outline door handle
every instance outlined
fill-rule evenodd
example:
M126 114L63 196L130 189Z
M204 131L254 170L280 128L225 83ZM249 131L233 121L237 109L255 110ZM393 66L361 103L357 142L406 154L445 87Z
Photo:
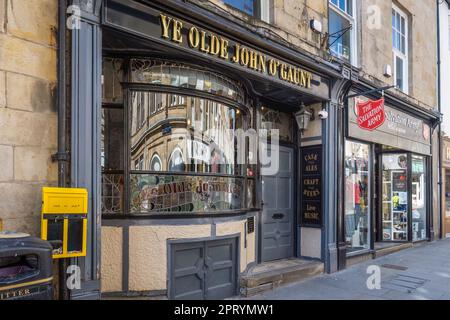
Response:
M282 219L284 216L284 214L282 213L276 213L272 215L272 218L276 220Z

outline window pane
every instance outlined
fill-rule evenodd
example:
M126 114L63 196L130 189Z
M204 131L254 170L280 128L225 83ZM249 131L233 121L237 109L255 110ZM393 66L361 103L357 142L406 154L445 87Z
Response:
M401 41L400 50L403 54L406 54L406 43L405 36L402 35L401 37Z
M383 240L388 241L408 241L408 186L409 182L407 170L407 154L384 154L382 162L382 224Z
M265 22L270 23L270 0L259 0L260 6L261 20Z
M405 20L402 16L401 19L401 28L400 30L402 35L406 35Z
M246 161L238 162L238 155L236 151L238 141L235 135L236 130L244 128L244 114L239 110L211 100L193 97L182 96L173 94L153 93L156 98L144 100L145 104L161 102L162 106L158 108L158 112L151 114L145 122L140 127L141 120L135 111L140 105L136 103L137 98L147 93L139 91L132 92L130 125L131 135L131 161L130 166L132 170L150 170L151 164L150 156L158 153L161 163L161 171L230 174L243 174ZM143 166L137 165L141 163L141 156L145 160ZM155 106L149 106L149 110L155 110Z
M101 202L102 209L102 214L109 214L124 213L124 208L123 204L124 196L124 174L114 174L102 173L102 204Z
M404 62L401 58L397 56L396 59L396 84L399 89L404 90Z
M352 32L348 31L338 39L340 33L329 39L330 43L334 43L330 48L333 54L350 62L351 44L351 33ZM330 9L329 19L329 23L330 35L341 31L346 28L350 27L350 21L342 17L334 11Z
M422 240L427 238L426 232L427 214L426 202L427 194L426 176L425 169L425 158L420 156L413 156L412 159L412 231L413 241Z
M244 103L244 94L242 88L236 83L222 77L218 74L214 74L210 72L181 65L175 64L167 64L156 60L138 59L131 59L131 81L139 83L161 84L176 87L190 88L223 96L240 103Z
M102 74L103 78L102 85L102 99L103 103L123 103L123 98L121 82L123 81L123 60L119 59L111 58L104 58L103 63L103 69Z
M261 107L261 128L269 131L273 129L279 130L279 138L280 140L293 143L293 120L289 114L270 109L266 107Z
M219 212L242 209L246 207L244 182L243 178L203 176L190 176L173 174L169 175L132 174L130 178L131 198L131 213L163 213L196 212Z
M346 0L347 2L347 11L346 11L349 15L353 16L353 0Z
M253 16L254 14L254 6L255 0L224 0L224 3L229 5L248 14Z
M345 193L345 229L347 248L347 252L352 252L364 250L370 248L369 240L370 226L370 215L369 190L370 186L369 163L369 145L347 141L345 152L345 182L346 186Z
M396 30L399 31L400 31L400 23L401 25L400 20L401 18L399 14L397 12L396 14Z
M102 111L102 128L101 151L101 160L102 170L124 170L124 153L123 148L124 134L123 109L116 109L104 108Z
M152 157L150 164L150 170L153 171L157 172L162 170L162 165L160 157L156 154Z

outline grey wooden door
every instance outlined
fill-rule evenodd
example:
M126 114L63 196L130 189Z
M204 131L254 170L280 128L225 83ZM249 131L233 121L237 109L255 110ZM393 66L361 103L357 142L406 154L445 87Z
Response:
M230 297L236 294L237 276L236 239L227 239L223 240L206 242L206 255L205 262L207 273L206 271L205 286L205 299L221 299Z
M261 260L264 262L288 258L293 256L293 231L294 209L294 150L290 148L280 146L279 159L279 170L275 175L262 176L262 190L263 202L261 242Z
M169 299L175 299L199 300L201 299L222 299L233 296L237 294L237 242L236 238L210 241L190 243L176 244L171 245L171 264L169 267Z
M174 299L203 299L204 295L204 282L205 278L204 261L204 252L205 254L204 242L195 242L197 243L177 244L171 246L171 253L170 280L170 291L169 298Z

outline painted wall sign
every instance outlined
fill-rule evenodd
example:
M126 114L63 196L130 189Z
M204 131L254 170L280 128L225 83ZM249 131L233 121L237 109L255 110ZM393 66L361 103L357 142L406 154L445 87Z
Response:
M322 208L321 204L322 200L322 146L315 146L313 147L306 147L301 149L301 184L300 188L301 198L301 207L300 220L303 225L317 227L322 227Z
M384 103L380 100L368 104L368 99L359 98L357 99L349 99L348 104L348 136L351 137L392 147L425 155L431 155L431 129L429 125L422 120L404 112L398 110Z
M329 91L328 80L307 70L302 67L294 65L262 51L256 49L248 45L203 28L193 23L183 20L152 7L131 0L106 0L104 21L106 25L124 30L152 40L158 43L181 49L190 54L204 56L214 59L216 63L234 67L260 78L268 79L297 89L303 92L312 93L318 97L329 98Z
M186 42L190 48L231 62L262 73L266 75L277 77L284 81L309 89L311 86L312 74L309 72L266 55L255 50L251 49L240 43L232 43L226 39L213 33L194 26L186 28L183 22L174 18L161 13L160 15L161 27L161 37L167 40L175 42L181 45Z
M358 126L362 129L372 131L376 129L382 125L385 121L386 117L384 106L384 98L375 101L371 100L365 101L357 101L356 103L355 112L357 116L357 120Z

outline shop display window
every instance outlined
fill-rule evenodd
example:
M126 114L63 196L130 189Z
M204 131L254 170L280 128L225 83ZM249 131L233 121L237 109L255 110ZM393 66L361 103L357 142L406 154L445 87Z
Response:
M347 247L347 253L355 252L370 249L370 203L369 199L370 189L370 149L369 145L350 141L346 141L345 158L345 236Z
M412 241L418 241L427 239L427 232L426 234L427 226L427 214L426 216L427 209L427 205L426 198L427 200L426 169L426 162L424 157L420 156L412 155L412 178L411 176L412 183Z

